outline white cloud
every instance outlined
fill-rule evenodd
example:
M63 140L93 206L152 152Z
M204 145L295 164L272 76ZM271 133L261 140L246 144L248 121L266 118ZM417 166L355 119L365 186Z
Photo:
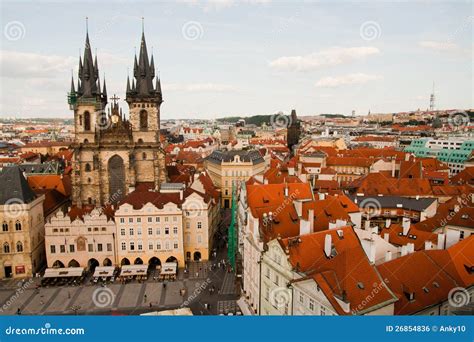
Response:
M420 47L437 51L450 51L458 49L458 45L452 42L448 41L441 42L439 41L420 41L419 44Z
M53 78L70 70L77 64L77 58L54 55L42 55L34 53L27 53L12 51L1 51L0 55L1 75L2 77L25 78Z
M333 66L351 62L353 61L362 59L372 55L376 55L380 53L379 48L368 46L362 46L360 47L352 47L348 48L336 47L331 48L307 55L303 56L284 56L270 62L270 67L280 70L293 71L306 71L328 66Z
M227 84L205 83L193 83L189 84L173 83L163 83L163 89L167 91L175 91L198 92L235 92L239 90L235 87Z
M368 82L376 80L381 79L381 77L377 75L372 75L361 73L350 74L341 76L333 77L326 77L321 79L316 83L316 87L331 88L348 85L353 85L364 84Z

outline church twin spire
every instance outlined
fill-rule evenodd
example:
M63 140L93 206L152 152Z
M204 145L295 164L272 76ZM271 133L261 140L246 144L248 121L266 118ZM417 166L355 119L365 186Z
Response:
M133 77L131 83L129 75L127 77L126 96L128 100L150 99L162 103L161 84L159 77L155 75L155 65L153 53L149 59L143 26L139 55L135 55L134 60ZM105 79L101 88L98 64L97 59L97 54L93 59L88 31L86 28L86 35L85 48L83 57L79 56L79 62L77 86L76 88L73 75L71 81L70 98L97 98L105 104L107 103L107 93ZM87 25L87 17L86 19L86 27Z

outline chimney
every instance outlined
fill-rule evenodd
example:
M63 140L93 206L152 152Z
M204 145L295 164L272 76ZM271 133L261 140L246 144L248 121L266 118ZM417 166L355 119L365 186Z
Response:
M361 240L362 246L368 258L371 263L375 263L376 253L375 240L366 238Z
M408 243L407 246L407 253L409 254L414 253L414 243Z
M392 260L392 253L391 251L387 251L385 254L385 261L387 262Z
M432 248L432 242L428 240L426 241L425 242L425 250L431 250Z
M289 195L288 186L288 185L285 181L284 190L284 195L286 199Z
M395 159L392 159L391 162L391 176L394 178L396 174L395 161Z
M388 218L387 217L385 227L388 228L391 226L391 220L392 219Z
M180 201L184 200L183 199L183 190L180 190L179 195L180 193Z
M305 219L300 219L299 222L299 234L300 236L308 234L310 234L312 230L312 228L310 225L310 221L304 220Z
M325 194L324 193L320 193L318 194L319 200L324 200L325 198Z
M300 201L295 200L293 203L294 203L296 212L297 212L297 214L300 218L302 215L302 202Z
M406 236L407 236L410 229L410 219L405 217L403 217L402 225L403 231L403 235Z
M326 234L325 237L324 252L327 258L328 256L328 259L331 255L332 245L332 237L330 234Z
M309 209L308 212L308 216L310 224L310 231L313 232L314 232L314 209Z
M405 245L404 244L401 248L401 256L403 256L407 255L407 246Z
M438 234L437 249L441 250L445 248L445 235L444 233L440 233Z
M366 220L365 223L365 230L369 231L370 227L370 220Z
M268 184L268 180L266 177L263 181L266 186Z
M389 235L390 237L389 233L385 233L384 236L384 240L387 242L389 242Z

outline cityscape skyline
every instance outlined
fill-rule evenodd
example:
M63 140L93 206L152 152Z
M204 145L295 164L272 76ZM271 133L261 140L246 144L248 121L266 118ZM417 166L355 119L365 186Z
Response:
M0 112L1 117L71 117L66 101L72 69L76 79L79 49L84 51L85 17L89 17L89 32L93 52L97 51L100 75L106 79L109 95L118 94L123 111L128 112L124 101L127 71L133 67L133 55L141 34L141 18L145 16L145 33L161 76L164 100L162 119L183 118L212 119L231 116L246 116L287 112L295 107L301 116L325 113L338 113L348 115L355 109L357 115L379 112L388 113L428 108L433 80L436 84L436 109L467 109L472 107L472 70L469 63L472 58L472 41L470 37L472 18L466 15L469 11L469 3L385 4L367 3L357 7L349 3L306 3L301 7L267 1L249 1L245 3L227 1L185 2L154 4L142 1L143 7L120 3L115 11L109 9L110 2L94 5L94 11L75 2L67 6L57 2L47 10L57 19L52 23L42 21L40 15L45 9L38 5L36 11L24 11L25 6L36 6L24 2L3 4L5 25L2 37L2 89L9 88L11 92L1 91ZM58 44L45 44L41 37L55 34ZM405 15L404 25L397 24L397 13ZM57 32L57 26L72 25L73 29ZM150 20L150 13L160 13L160 20ZM417 20L410 20L411 13L416 13Z

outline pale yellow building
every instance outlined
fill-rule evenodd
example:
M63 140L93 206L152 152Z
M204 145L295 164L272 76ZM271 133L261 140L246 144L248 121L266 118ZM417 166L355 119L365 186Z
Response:
M217 150L205 159L205 166L215 186L221 190L221 205L225 208L231 208L232 192L233 185L237 186L240 181L247 181L250 177L263 174L265 170L265 161L259 151L255 150L239 150L225 151Z

